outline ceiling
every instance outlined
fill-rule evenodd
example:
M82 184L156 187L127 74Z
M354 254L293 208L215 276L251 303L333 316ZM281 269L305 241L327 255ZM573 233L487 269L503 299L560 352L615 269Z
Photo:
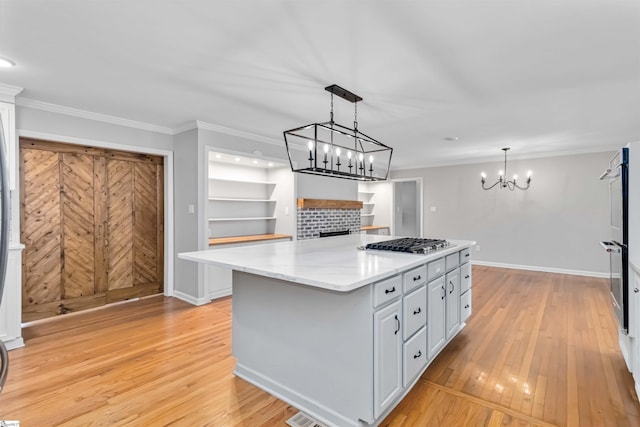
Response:
M171 128L196 120L251 133L280 144L283 130L329 119L330 96L323 87L335 83L365 98L358 106L358 129L394 148L392 169L502 159L502 147L511 146L510 157L528 157L554 153L585 152L613 149L640 138L640 1L597 0L557 0L329 1L310 0L216 1L116 0L105 1L59 0L0 0L0 56L13 60L18 66L0 70L0 82L25 88L21 97ZM336 97L335 120L351 127L354 105Z

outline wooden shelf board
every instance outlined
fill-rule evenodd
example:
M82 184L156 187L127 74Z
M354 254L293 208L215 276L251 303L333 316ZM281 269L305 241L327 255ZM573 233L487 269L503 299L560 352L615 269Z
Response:
M370 230L389 229L389 226L372 225L369 225L365 226L361 226L361 230L365 231Z
M292 237L290 235L280 234L264 234L260 235L254 235L238 236L215 238L209 238L209 246L222 245L222 244L239 243L260 241L290 238Z
M305 209L362 209L363 205L363 202L355 200L341 200L319 199L311 199L297 198L297 204L298 208Z

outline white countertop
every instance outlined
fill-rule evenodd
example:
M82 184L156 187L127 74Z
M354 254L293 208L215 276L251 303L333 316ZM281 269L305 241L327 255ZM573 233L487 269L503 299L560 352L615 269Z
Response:
M216 248L203 251L180 253L178 258L229 268L235 270L330 290L347 292L380 280L432 260L474 245L474 241L448 240L453 245L448 248L426 255L370 250L359 250L357 246L362 246L372 242L394 239L394 236L366 235L358 234L354 235L273 243L231 248Z

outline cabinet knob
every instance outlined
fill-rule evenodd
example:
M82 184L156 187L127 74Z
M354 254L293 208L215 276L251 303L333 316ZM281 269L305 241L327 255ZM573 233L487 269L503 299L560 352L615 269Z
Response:
M413 311L413 314L416 315L420 313L421 313L421 309L419 306L418 309Z
M413 277L414 282L415 281L419 280L421 279L421 275L417 275L419 276Z
M470 277L470 275L466 275L465 278L465 279L469 279Z
M470 255L471 254L467 253L466 252L465 257L469 257Z
M395 292L396 289L394 288L396 287L392 287L392 289L385 289L385 294L387 294Z
M468 304L466 304L464 308L466 309L470 308L470 305Z
M640 292L640 289L636 288L634 288L634 293L636 293Z
M413 356L414 359L421 357L422 353L421 354L421 350L419 350L418 353Z

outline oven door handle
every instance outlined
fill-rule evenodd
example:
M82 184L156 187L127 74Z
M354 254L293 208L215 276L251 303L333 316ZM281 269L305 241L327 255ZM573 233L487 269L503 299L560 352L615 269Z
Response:
M619 254L622 250L620 246L612 242L609 242L601 241L600 244L605 250L606 252Z

